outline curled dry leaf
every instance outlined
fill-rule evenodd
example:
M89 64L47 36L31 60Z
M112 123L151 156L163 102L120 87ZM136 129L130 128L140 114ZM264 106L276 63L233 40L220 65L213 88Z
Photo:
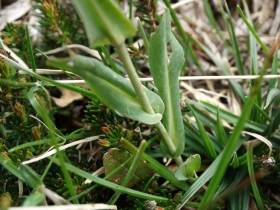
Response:
M266 144L269 148L269 152L268 156L270 157L270 156L272 152L273 145L272 144L269 140L262 136L256 133L254 133L246 131L242 131L243 134L246 134L254 137Z
M71 103L76 100L80 100L84 97L81 94L70 90L58 87L58 88L62 95L60 98L52 97L56 105L60 107L65 107Z
M118 167L120 166L131 156L127 151L115 148L112 148L105 153L103 157L103 163L105 171L105 175L108 175ZM141 181L146 180L152 177L154 173L153 170L148 167L146 163L141 161L138 166L132 178L129 182L126 187L133 187L137 182ZM130 167L131 167L132 161L131 161L125 165L119 170L107 179L107 180L120 185L123 181Z

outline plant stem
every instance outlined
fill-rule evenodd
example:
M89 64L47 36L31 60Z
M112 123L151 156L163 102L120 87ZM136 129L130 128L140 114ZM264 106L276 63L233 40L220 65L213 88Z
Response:
M138 97L142 107L143 107L143 110L150 114L155 114L152 108L144 91L144 88L139 79L135 69L132 63L129 55L125 45L123 42L122 44L116 47L117 51L127 73L133 86L137 96Z
M142 36L144 43L144 45L147 51L148 51L149 45L149 43L145 32L141 22L139 18L137 16L137 21L138 27Z
M159 134L160 134L164 141L166 145L169 150L170 153L173 154L176 152L176 149L165 128L161 122L160 122L156 124L155 125L155 126ZM174 158L175 161L178 166L180 166L183 162L182 158L181 157L181 156Z
M127 73L129 77L133 87L144 111L145 111L150 114L155 114L153 109L152 108L144 91L144 88L139 79L135 69L132 63L129 55L127 51L126 47L124 43L120 44L122 45L116 46L117 51ZM176 150L176 149L166 130L162 124L163 123L159 122L155 126L157 130L160 134L162 138L169 150L171 154L175 154ZM179 165L183 162L181 156L174 158L174 159L177 165Z

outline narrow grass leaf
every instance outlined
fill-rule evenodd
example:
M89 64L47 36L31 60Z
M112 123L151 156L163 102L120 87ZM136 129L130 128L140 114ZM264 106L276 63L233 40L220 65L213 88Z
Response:
M31 82L27 82L23 83L15 81L14 81L7 79L0 78L0 81L1 85L5 86L16 87L33 87L37 85L39 83Z
M176 149L176 153L171 155L170 153L168 156L171 157L177 157L182 154L184 147L184 130L182 116L180 106L179 83L178 78L182 67L184 63L184 54L183 49L172 33L170 15L169 10L166 10L161 20L161 22L157 30L151 37L149 45L149 59L150 69L153 76L154 82L163 101L165 105L165 109L163 115L163 124L173 143ZM168 151L166 146L162 140L161 143L161 150L167 157ZM171 55L168 55L168 51L172 50ZM168 49L168 45L170 45L171 49Z
M236 126L232 134L229 139L228 143L225 148L221 154L221 159L224 160L219 163L219 170L215 171L215 173L211 180L207 190L200 204L200 205L199 209L203 209L207 208L207 207L211 201L220 182L223 176L225 171L228 166L229 162L232 157L234 151L235 151L237 143L238 143L240 133L243 128L243 126L248 115L249 114L244 114L244 112L250 113L251 104L247 102L244 107L243 112L240 118L239 122Z
M97 100L97 98L92 92L87 90L83 88L72 85L69 85L54 81L53 80L46 77L41 76L32 71L31 71L27 68L21 65L5 56L1 54L0 53L0 58L11 67L18 69L21 69L40 80L44 81L43 83L41 82L37 82L36 85L39 86L49 85L49 84L60 87L68 89L84 95ZM16 86L19 86L18 83L15 83ZM5 84L8 84L7 80L6 82L5 80ZM14 83L9 83L12 84Z
M121 184L121 186L127 186L128 182L129 183L133 176L135 174L136 176L141 172L145 173L147 177L146 178L149 176L149 172L148 170L144 170L143 166L141 171L139 171L138 169L138 173L135 173L137 168L140 166L141 162L141 157L143 154L146 148L146 141L144 140L142 140L137 153L134 158L132 163L126 175ZM115 204L115 203L118 199L121 194L121 192L116 192L107 203L110 204Z
M232 52L235 59L236 65L238 69L238 71L240 75L244 75L244 72L243 63L241 59L241 55L240 52L237 38L235 34L235 31L233 21L232 22L233 18L232 17L226 1L225 0L223 1L227 12L227 14L225 14L225 12L222 6L219 1L219 6L226 26L229 34L230 35L230 39L232 44L233 52Z
M83 56L75 55L70 58L62 59L57 59L53 58L48 61L49 65L58 67L64 70L66 70L77 74L83 78L96 96L110 108L117 111L120 115L148 124L153 124L158 123L161 119L164 108L164 104L159 96L153 92L145 88L145 92L156 114L149 114L143 110L138 98L130 82L126 79L113 71L102 63L95 59Z
M272 141L271 137L275 137L274 138L279 136L279 132L275 132L278 131L279 131L280 119L280 112L278 111L274 117L273 115L272 121L270 123L263 132L262 135L265 136ZM276 142L279 142L278 137L277 139L278 141Z
M238 193L241 187L242 188L244 184L242 181L244 178L248 173L247 168L245 167L239 167L235 169L232 168L228 168L224 177L216 193L215 198L212 203L218 202L230 196L234 193ZM249 196L249 195L250 194L246 195Z
M213 12L208 0L203 0L203 2L204 8L209 20L211 25L216 31L221 40L224 40L218 25L215 17L214 16Z
M272 102L278 95L279 97L280 91L280 89L278 88L272 88L269 92L267 96L267 99L266 100L264 109L266 109Z
M186 139L186 144L190 146L197 146L200 148L196 148L196 150L199 154L203 154L207 156L209 156L209 155L208 151L204 149L205 146L200 134L199 129L196 123L192 121L193 120L186 116L187 120L184 120L185 129L186 133L185 134L187 138ZM207 134L211 141L213 145L216 152L220 153L224 147L219 141L216 137L208 132ZM209 126L210 128L214 127L214 124L209 124L205 123L204 119L206 119L203 114L200 113L200 111L198 111L194 109L194 110L200 121L204 123L204 126Z
M269 54L270 52L266 45L263 43L257 33L251 25L245 16L239 5L238 4L237 9L238 11L245 24L246 24L248 28L252 34L256 39L264 51L265 53Z
M34 94L34 92L38 90L38 87L35 87L31 88L27 95L27 96L30 101L30 102L38 114L43 120L48 128L50 132L50 136L52 137L54 145L61 163L61 169L65 179L66 185L68 189L70 194L72 197L76 196L75 188L74 187L69 173L66 169L64 163L64 159L63 155L58 149L58 145L57 141L55 137L55 133L60 133L58 134L62 135L61 133L55 126L49 117L47 113L47 110L45 106L44 107L44 102L40 101L37 100ZM74 199L73 201L76 205L77 204L79 203L78 199Z
M195 43L197 45L208 55L215 64L216 66L220 68L224 75L230 75L230 72L228 68L223 62L223 61L218 58L205 46L201 43L195 40L193 40ZM229 80L229 82L231 87L235 93L240 99L243 103L245 100L245 94L243 89L240 84L233 80Z
M117 167L103 178L105 180L107 180L116 173L124 167L125 167L127 163L128 163L132 160L133 156L132 156L125 161L119 166ZM98 184L96 184L86 190L82 192L76 196L78 198L84 195L85 195L91 191L95 188L98 187ZM84 184L88 184L92 182L91 180L87 179L82 183ZM70 198L69 197L68 201L71 201L73 198L74 197ZM145 192L144 190L143 192Z
M230 209L234 210L236 209L243 210L247 210L249 209L250 197L250 188L251 187L247 186L242 189L237 190L231 197L230 195L229 201L229 205Z
M264 208L257 185L254 174L253 157L253 146L250 145L250 143L248 143L247 156L248 169L250 177L251 183L251 184L257 205L259 210L264 210Z
M238 121L229 139L228 143L225 147L222 154L222 162L220 162L219 166L219 170L215 172L215 173L211 180L207 190L200 204L200 205L199 209L203 209L207 208L213 197L216 190L219 185L222 178L223 177L230 160L233 154L236 149L236 147L240 142L240 134L251 111L253 104L254 101L256 97L256 93L259 91L263 76L266 68L264 66L264 70L260 73L262 73L260 77L256 82L256 84L250 94L247 98Z
M274 55L273 57L273 61L271 69L271 73L273 76L273 74L277 75L278 69L278 50L276 50ZM275 79L270 79L268 83L268 87L267 94L268 95L271 89L276 88L277 80ZM267 95L266 98L268 97Z
M13 164L9 157L5 155L5 157L3 153L0 153L0 164L5 168L11 173L17 177L22 180L24 180L24 178L17 167Z
M23 164L21 164L19 168L20 170L21 175L23 176L24 180L28 185L34 189L38 190L38 189L43 187L44 185L38 174L28 166Z
M177 187L183 190L183 191L187 191L189 188L188 184L186 182L182 182L177 179L172 172L168 170L168 169L153 158L145 153L143 153L142 158L142 159L147 161L147 165L157 173L164 178ZM123 139L122 142L123 146L132 154L134 155L137 153L138 149L128 141Z
M272 120L272 118L268 115L264 109L266 108L263 108L254 102L254 107L259 113L262 118L263 119L269 121L267 122L271 122ZM264 121L259 121L259 123L261 123Z
M236 152L234 152L234 154L232 158L232 160L230 164L231 167L234 168L238 168L239 166L239 159Z
M186 121L184 121L185 127L186 137L187 141L186 144L188 145L188 149L192 149L191 150L196 152L193 153L198 153L201 155L209 156L208 150L207 152L204 148L204 147L203 143L201 139L201 136L199 132L190 122Z
M267 127L266 125L247 120L244 127L246 129L252 129L253 131L260 132L264 132L264 131ZM222 119L227 120L227 122L234 124L237 124L239 117L225 110L220 109L220 115ZM200 104L193 101L192 102L192 103L201 108L213 114L215 114L217 111L217 107L207 102L202 101ZM275 137L280 139L280 135L276 133Z
M255 37L253 33L249 27L250 32L249 35L249 46L250 62L250 74L253 75L254 75L254 69L256 72L257 75L258 73L258 61L256 41ZM246 1L242 0L242 1L245 11L247 17L246 18L247 22L251 25L253 24L250 12L247 5Z
M216 134L219 141L224 145L226 145L227 141L227 137L225 131L222 121L220 114L220 110L217 106L217 132Z
M50 131L52 127L55 131L57 133L60 135L62 135L62 134L56 127L53 122L48 115L46 111L47 111L47 108L42 106L46 105L45 104L44 100L41 100L40 96L35 93L41 89L42 88L34 86L36 87L32 87L27 94L27 97L30 103L35 110L36 112L45 123L49 127Z
M25 30L27 41L27 46L28 50L29 58L30 59L33 72L36 72L36 67L35 60L32 48L31 40L30 39L28 25L25 26Z
M104 46L101 46L100 48L104 54L107 60L110 64L111 67L116 73L121 75L121 73L119 69L117 67L115 63L112 59L111 57Z
M24 148L31 147L36 145L40 145L49 143L53 142L53 140L52 138L48 138L48 139L39 140L25 143L17 146L10 149L9 152L12 152L17 151ZM71 134L67 135L62 137L66 140L72 140L84 138L97 135L97 133L95 132L91 132L89 133ZM59 137L55 137L59 145L61 143L65 140L63 140Z
M196 122L198 126L200 132L201 138L201 139L203 142L203 144L205 148L208 152L209 156L213 159L215 159L217 156L217 154L212 143L205 130L203 126L200 121L195 112L191 106L191 105L188 104L188 106L196 120Z
M80 176L90 180L101 185L117 191L121 191L122 192L136 197L145 199L150 200L162 201L166 201L169 199L161 197L145 193L144 193L134 190L118 185L115 184L105 180L96 176L91 175L91 174L80 169L70 164L66 163L64 163L67 170L68 170ZM58 159L54 159L54 161L57 165L61 165L60 161Z
M149 47L149 42L146 34L140 19L138 18L137 17L137 22L139 30L141 34L142 38L144 42L145 49L148 51Z

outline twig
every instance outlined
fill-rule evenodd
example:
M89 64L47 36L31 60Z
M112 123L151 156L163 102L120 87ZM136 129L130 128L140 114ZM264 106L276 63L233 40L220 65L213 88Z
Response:
M260 77L257 75L244 75L240 76L187 76L179 77L178 79L181 81L200 80L218 80L233 79L237 79L235 80L242 79L257 79ZM54 80L54 81L67 84L85 84L85 81L83 80ZM280 78L280 75L266 75L262 78L265 79L267 79ZM153 78L139 78L140 81L145 82L149 81L153 81ZM40 75L40 72L36 72L39 73Z

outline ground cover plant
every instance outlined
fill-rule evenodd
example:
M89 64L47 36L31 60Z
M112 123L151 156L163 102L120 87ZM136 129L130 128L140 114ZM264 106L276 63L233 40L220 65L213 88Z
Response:
M277 21L280 5L278 1L270 1L262 5L257 1L189 1L177 2L146 0L117 1L113 0L99 1L91 0L66 2L53 0L33 1L31 13L38 21L39 25L8 23L1 34L0 55L0 147L1 178L0 198L1 210L16 206L27 207L38 206L71 205L77 209L83 204L96 204L84 208L109 209L253 209L279 208L279 123L278 50L280 42L278 38L279 25ZM40 37L29 34L33 29L39 31ZM271 28L265 26L269 21Z

